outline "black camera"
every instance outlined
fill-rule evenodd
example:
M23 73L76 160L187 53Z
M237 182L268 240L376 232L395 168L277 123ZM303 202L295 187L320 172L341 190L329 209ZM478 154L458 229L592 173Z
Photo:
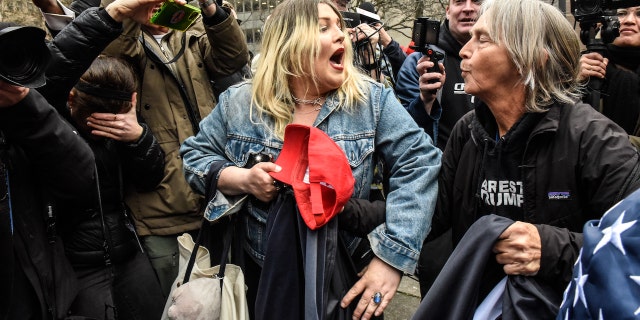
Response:
M631 7L640 5L640 0L571 0L571 9L574 16L578 21L589 20L600 20L600 17L605 16L605 11L621 8Z
M444 54L433 49L431 46L437 46L439 36L440 22L426 17L419 17L414 20L412 35L412 40L413 44L411 48L429 57L430 61L434 62L434 66L426 70L429 72L440 72L438 65L438 61L444 59Z
M360 24L361 22L359 13L351 12L341 12L345 25L346 28L354 28Z
M45 42L45 31L37 27L15 26L3 28L0 32L0 66L0 78L9 83L20 86L31 88L37 88L42 86L46 83L45 72L51 57L50 53Z
M588 51L602 52L605 45L612 42L615 38L619 36L619 24L617 16L612 10L640 5L640 0L571 0L571 10L573 15L580 25L581 30L580 35L580 39L587 47ZM600 39L595 38L599 32Z

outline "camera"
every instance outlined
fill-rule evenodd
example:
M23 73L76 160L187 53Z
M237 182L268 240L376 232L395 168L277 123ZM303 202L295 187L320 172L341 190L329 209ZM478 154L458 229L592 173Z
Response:
M195 21L201 13L200 9L194 6L188 4L180 5L171 0L167 0L153 15L150 19L150 22L154 24L167 27L173 29L183 31L187 30Z
M431 46L437 46L439 36L440 22L426 17L419 17L414 20L412 35L412 40L414 44L409 47L429 57L430 61L434 61L434 66L426 70L429 72L440 72L437 61L444 59L444 54L433 49Z
M19 86L31 88L37 88L42 86L46 83L45 72L51 58L50 52L45 42L45 31L37 27L15 26L10 26L0 30L0 47L4 48L0 52L0 78L9 83Z
M580 35L580 39L587 47L588 51L593 51L600 52L604 51L604 45L612 42L619 34L619 23L614 10L620 8L632 7L640 5L640 0L571 0L571 10L573 15L580 25L581 30ZM601 39L596 39L596 35L599 31Z
M589 20L599 20L599 18L605 15L603 11L636 6L640 5L640 0L571 0L571 9L574 16L578 21Z
M360 14L353 12L341 12L345 25L346 28L354 28L360 24L361 22L360 18Z
M344 21L345 21L345 27L349 28L353 28L357 26L362 23L365 23L370 25L378 23L381 23L381 19L379 15L375 13L374 5L368 2L362 2L359 7L354 10L357 12L350 12L346 11L341 13Z

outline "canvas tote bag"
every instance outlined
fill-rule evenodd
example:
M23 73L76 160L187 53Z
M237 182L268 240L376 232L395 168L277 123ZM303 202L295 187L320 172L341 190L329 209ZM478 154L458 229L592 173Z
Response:
M190 235L186 233L178 237L180 254L179 261L179 273L173 285L163 313L162 319L201 320L213 320L217 319L230 320L249 320L248 304L246 298L246 289L243 272L239 266L226 263L231 242L233 226L229 226L225 232L224 239L224 250L220 265L211 267L209 251L205 247L198 245L202 239L198 239L197 247ZM209 221L203 221L202 228L209 229Z

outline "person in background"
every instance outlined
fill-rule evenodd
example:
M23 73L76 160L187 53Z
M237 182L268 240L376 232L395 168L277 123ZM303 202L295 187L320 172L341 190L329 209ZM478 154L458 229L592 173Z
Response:
M234 18L224 8L220 8L214 1L201 1L202 15L185 33L148 23L154 8L126 22L125 33L105 50L106 54L123 58L132 63L141 81L138 91L138 111L164 150L166 164L164 178L159 186L151 191L127 190L126 201L131 208L136 222L136 227L162 285L163 291L167 296L177 275L179 254L177 236L185 232L194 232L199 229L202 218L202 196L194 193L188 185L182 173L182 160L179 154L179 147L186 138L197 134L199 121L210 113L216 103L216 96L227 87L219 87L217 83L225 83L224 78L233 75L248 64L248 51L244 35Z
M216 189L209 191L219 200L242 194L250 194L267 203L276 197L278 191L269 173L279 170L273 162L260 162L249 169L244 167L251 153L260 150L277 160L282 147L285 127L291 123L320 128L345 152L355 179L353 197L368 200L373 173L374 153L384 160L390 171L389 195L386 200L385 222L368 234L374 256L356 283L344 294L340 306L347 309L353 301L352 318L367 319L381 315L395 295L403 272L414 273L421 244L429 228L430 217L437 191L435 181L439 167L440 152L426 135L403 110L392 91L359 72L353 65L351 48L340 13L329 0L287 0L278 5L266 23L257 70L252 80L232 87L222 95L218 107L201 122L199 134L185 141L181 148L186 178L194 189L201 193L213 186L208 181L214 180ZM246 226L244 248L258 274L267 267L265 253L267 212L255 206L248 206L247 211L241 211L242 225ZM255 301L261 312L255 312L256 318L304 318L304 306L281 300L265 305L271 296L252 293L252 287L263 285L263 279L250 280L247 276L248 302ZM325 297L312 306L320 309L320 317L324 317L327 302ZM224 211L210 206L209 217L218 218ZM357 243L357 239L350 235L346 243L351 250ZM320 275L324 277L339 276L332 273Z
M64 121L47 100L56 98L55 93L60 94L58 84L80 76L99 52L122 31L122 19L132 14L142 5L157 3L161 0L118 0L105 8L90 10L74 21L45 46L43 29L39 38L28 35L11 44L11 48L18 48L32 41L42 41L42 45L53 57L42 77L47 80L45 85L35 90L13 82L0 81L0 130L2 134L0 168L3 181L0 186L4 191L0 201L2 246L2 255L5 259L0 268L0 273L7 290L1 290L0 317L8 319L60 319L66 317L68 310L78 291L77 279L64 253L63 242L56 230L58 218L73 218L58 210L58 204L70 202L78 204L88 203L95 198L94 157L90 148L68 123ZM82 45L89 40L91 44L84 47L80 54L88 61L75 61L69 68L62 61L78 53L73 50L64 50L69 45ZM39 50L21 51L28 58ZM3 54L12 51L5 47ZM68 90L61 95L68 96Z
M377 13L373 4L369 2L364 2L355 10L360 16L360 24L349 30L350 37L356 50L356 64L375 79L381 82L389 81L393 86L399 70L406 58L406 55L400 47L399 43L391 38L384 28L380 17Z
M164 173L164 155L158 143L145 124L138 123L135 112L137 80L131 67L117 58L101 56L94 61L69 94L68 103L71 118L79 133L90 146L96 159L97 191L98 195L90 205L70 203L60 209L73 218L60 220L59 231L65 243L65 252L75 270L80 286L80 291L70 309L70 315L79 315L99 319L160 319L165 302L160 284L135 232L128 207L124 202L124 189L135 188L142 191L154 189L162 180Z
M554 317L582 245L582 227L588 220L600 218L611 206L640 187L639 155L621 128L588 105L580 102L582 86L578 79L580 68L580 43L572 26L558 9L549 4L535 0L484 0L478 21L471 29L471 38L460 51L462 75L465 81L465 91L484 101L455 124L445 150L439 180L439 193L430 238L452 227L454 244L458 243L470 226L481 217L492 214L516 221L501 232L487 254L498 266L482 278L480 287L468 292L481 302L490 290L505 276L522 276L538 283ZM430 306L448 304L448 296L433 286L424 299L426 315ZM536 300L531 295L522 299ZM502 306L499 300L495 305Z
M419 52L415 52L409 55L399 71L396 83L396 93L403 106L408 110L419 126L423 127L435 139L439 148L444 150L452 128L459 119L469 111L473 109L476 99L464 91L464 81L461 75L459 51L470 38L470 31L477 19L482 0L450 0L446 8L446 19L441 26L436 50L440 49L445 56L442 62L447 76L439 92L435 96L432 90L438 88L437 84L429 83L429 81L437 81L442 76L435 72L424 72L438 62L430 61ZM442 114L432 115L427 112L433 105L442 107ZM435 122L427 119L431 117L438 117ZM437 124L437 128L432 126Z
M631 138L636 146L640 146L640 139L635 137L640 136L640 62L638 58L640 54L640 6L629 7L617 9L616 13L620 24L619 31L619 36L614 39L612 43L607 44L606 58L597 52L590 52L582 55L581 62L580 79L587 81L591 78L604 79L605 83L604 90L600 95L601 99L595 107L621 127L630 135L637 136ZM584 101L591 102L591 95L585 95Z
M200 1L202 14L189 29L183 32L152 24L148 20L159 6L147 6L147 10L125 20L125 29L121 36L105 50L104 54L122 58L133 66L140 81L136 107L139 117L143 118L165 153L165 174L161 184L152 191L143 192L131 189L125 192L125 200L131 209L136 229L141 237L143 245L161 282L163 293L167 296L178 271L178 251L177 236L185 232L197 233L202 217L202 196L193 192L182 176L182 162L178 154L178 148L184 139L197 133L199 121L213 109L216 103L216 97L230 85L244 79L248 71L248 51L244 35L235 19L227 8L220 8L214 0ZM75 0L70 7L85 8L92 0ZM102 0L101 5L108 5L112 0Z
M441 74L424 71L434 65L435 61L430 61L419 52L410 54L401 67L397 77L395 90L398 98L419 126L423 128L436 142L437 147L444 150L454 125L462 116L472 109L479 101L473 96L464 91L465 84L460 67L461 58L459 54L461 48L471 38L470 31L477 19L482 0L449 0L446 9L446 19L441 25L436 51L440 50L444 53L443 68L442 72L446 74L446 78ZM422 298L426 294L451 252L451 236L448 231L440 238L424 243L417 271ZM431 114L427 111L434 107L443 112Z
M2 137L0 144L0 191L0 235L3 241L0 250L4 260L0 269L0 278L6 286L0 295L0 316L4 319L58 319L65 315L77 291L75 276L64 255L61 240L51 231L47 233L46 209L52 199L60 201L79 201L92 196L94 159L91 150L73 130L36 90L18 86L0 80L0 133Z

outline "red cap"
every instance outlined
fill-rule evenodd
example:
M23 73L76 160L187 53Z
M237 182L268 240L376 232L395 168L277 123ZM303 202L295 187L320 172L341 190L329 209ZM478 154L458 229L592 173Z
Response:
M270 172L271 176L275 179L292 186L300 213L308 227L313 230L320 228L341 211L346 203L352 196L355 182L349 163L342 149L322 130L304 125L290 124L285 128L284 143L283 148L275 163L283 169L279 172Z

